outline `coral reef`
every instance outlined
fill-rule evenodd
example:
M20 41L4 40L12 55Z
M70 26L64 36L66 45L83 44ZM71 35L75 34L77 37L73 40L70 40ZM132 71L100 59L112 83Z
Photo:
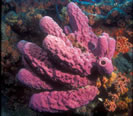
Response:
M65 111L77 108L89 103L89 102L93 100L98 93L98 88L94 85L98 74L109 74L113 72L113 67L111 59L113 55L115 48L115 40L108 35L107 33L103 33L99 38L93 32L90 26L88 26L88 18L85 16L77 5L71 2L67 6L68 16L69 14L71 29L68 25L63 28L67 35L63 34L63 31L53 19L48 16L43 17L40 21L40 26L43 31L48 34L43 41L43 49L37 45L31 42L28 42L23 40L19 42L17 46L19 50L22 55L23 61L25 68L20 69L17 75L17 79L22 83L32 88L39 90L47 90L40 93L33 94L30 100L29 106L34 109L40 112L56 112ZM71 36L76 39L79 44L80 42L87 52L82 52L80 48L74 47L69 39L66 37ZM97 72L95 75L95 70Z
M2 73L7 72L9 72L9 69L11 71L16 70L16 66L15 66L20 60L20 55L17 49L14 47L18 41L15 37L15 35L14 38L9 39L11 40L2 40L2 48L1 55L1 59L2 71L1 69Z
M21 13L16 13L13 11L8 12L5 16L5 21L10 27L11 25L12 30L13 30L20 35L25 35L27 33L31 33L32 36L32 34L37 35L41 34L40 33L39 27L35 26L39 24L40 17L41 19L43 14L44 15L46 14L45 10L33 9L29 9L28 11L24 13L20 12ZM31 21L33 22L35 23L31 23Z
M13 0L5 1L7 0L2 0L2 3L6 6L3 6L4 10L2 11L9 9L7 10L12 9L14 10L15 9L17 13L20 12L27 12L25 11L29 10L29 6L33 8L42 9L47 9L51 6L57 4L62 5L66 5L68 2L68 0L44 0L46 1L42 0L33 0L35 1L31 0L27 1L28 0L23 0L19 1Z
M32 39L35 35L37 37L42 34L40 34L39 21L44 15L49 14L53 12L54 16L56 12L57 16L58 14L55 10L55 5L65 5L69 2L67 0L61 1L63 0L44 0L46 1L38 0L34 0L36 1L31 0L27 1L25 0L17 1L13 0L7 1L2 0L2 7L3 5L2 11L4 15L2 15L2 18L4 22L8 24L11 28L13 30L18 34L21 36L27 35L28 32L29 37L29 39L31 35Z
M71 116L75 115L96 116L132 116L133 80L133 70L132 66L133 60L132 53L133 43L132 39L133 35L133 29L132 4L133 4L132 0L28 0L2 0L1 34L2 38L1 45L1 82L1 91L2 95L1 99L2 103L1 105L2 109L1 115L11 116L45 116L43 115L54 116L56 115L61 116ZM52 93L56 91L58 92L67 94L74 91L72 95L70 94L70 98L73 99L74 94L78 96L76 100L80 99L81 94L77 95L77 91L81 90L85 90L90 86L98 87L98 93L92 102L86 101L85 105L74 108L67 108L69 109L73 109L66 112L54 113L39 112L31 109L28 104L32 95L47 92ZM32 67L31 61L28 57L17 50L17 43L21 40L27 40L26 45L30 42L38 44L37 48L43 44L43 49L41 48L43 52L47 53L48 63L45 62L46 67L52 66L53 72L55 67L59 71L67 74L65 79L60 81L58 78L50 78L58 75L50 72L52 70L42 70L45 71L50 71L48 74L38 71L42 65L38 65L38 57L35 61L33 65L37 64L37 68ZM99 39L104 35L108 38L103 32L107 33L116 40L116 48L112 60L114 67L114 71L109 75L104 74L105 70L101 70L97 64L103 56L99 56L102 52L97 51L100 47ZM66 3L73 1L78 6L79 6L89 19L87 23L93 28L91 32L88 36L88 30L86 33L84 26L80 27L84 30L82 32L73 29L73 25L69 23L71 20L67 11ZM54 37L49 39L48 30L44 29L39 22L43 16L49 16L48 19L52 20L52 22L57 22L64 30L60 33L54 34L51 32ZM44 27L50 28L50 30L58 30L50 27L56 27L55 23L51 23L48 27L45 24L50 21L45 20ZM81 82L75 81L71 81L73 77L68 79L69 75L74 75ZM20 69L22 77L19 82L16 75ZM88 65L85 61L89 60L94 58L95 60L90 62L90 68L84 67ZM105 58L107 56L109 49L104 52ZM74 62L81 60L84 62L77 64ZM62 32L65 32L65 37L60 36ZM62 103L55 99L55 103ZM38 56L37 52L31 52L36 54L35 57ZM83 20L77 17L78 20L84 22ZM90 55L85 57L86 53ZM83 39L81 35L85 35ZM78 49L76 53L74 49ZM30 78L26 77L30 74ZM74 83L72 85L69 80ZM85 83L83 78L86 78ZM57 46L54 48L50 46ZM80 71L78 67L82 68ZM64 42L60 41L61 38ZM96 39L92 38L96 36ZM68 54L65 52L71 52ZM50 94L48 97L51 98ZM41 25L42 31L40 28Z
M114 72L113 71L110 77L105 77L105 76L97 80L97 84L96 84L100 90L104 91L104 94L107 94L107 97L102 97L103 101L104 101L104 105L105 109L109 111L110 112L114 112L119 110L122 111L127 110L131 104L132 101L131 96L132 95L128 95L129 88L131 87L130 81L130 77L129 79L126 74L122 74L120 71L119 73L117 68L116 70L116 66ZM102 96L104 95L99 95L99 97ZM103 94L102 92L101 94ZM131 97L128 97L129 96Z
M71 0L74 2L78 4L78 5L88 17L90 20L89 19L89 24L93 26L94 25L96 25L100 23L108 25L117 25L119 27L127 27L125 26L130 25L132 18L131 14L132 12L132 4L133 4L132 0L125 0L122 2L110 0L111 1L102 0L98 2L94 1L94 2L82 0L83 1L79 0ZM66 17L68 16L66 15L63 16ZM62 18L64 19L66 18Z
M109 111L113 111L111 112L115 111L116 107L116 105L114 101L111 101L107 99L106 98L104 104L105 108Z

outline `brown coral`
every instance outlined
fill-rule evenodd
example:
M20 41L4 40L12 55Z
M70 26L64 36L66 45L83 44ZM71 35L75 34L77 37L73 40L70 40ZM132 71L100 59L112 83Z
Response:
M11 41L7 40L3 40L2 43L2 53L1 51L2 57L1 55L2 61L1 59L2 67L2 72L6 72L7 70L7 73L10 68L10 72L12 68L13 70L13 66L15 63L16 62L19 60L19 56L20 56L17 50L15 49L13 44L11 44Z

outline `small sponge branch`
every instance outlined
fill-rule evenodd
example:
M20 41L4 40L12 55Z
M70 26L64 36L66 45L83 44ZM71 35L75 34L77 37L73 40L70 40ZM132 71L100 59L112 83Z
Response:
M53 113L63 111L68 111L68 110L77 108L86 104L87 104L94 99L94 98L98 93L98 89L94 86L87 86L84 88L80 88L77 90L61 91L44 92L42 92L38 94L34 94L31 98L29 106L36 110L40 111L41 112L51 112Z
M31 72L28 70L24 68L20 70L17 75L17 79L22 83L31 88L33 88L39 90L51 90L54 88L50 85L49 85L43 81L32 72Z

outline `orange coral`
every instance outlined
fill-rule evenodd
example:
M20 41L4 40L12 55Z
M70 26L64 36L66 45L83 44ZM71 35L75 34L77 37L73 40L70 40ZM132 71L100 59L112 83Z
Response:
M111 87L111 86L116 79L117 75L116 73L112 72L112 73L109 78L105 76L103 76L101 82L99 78L98 79L96 85L98 85L99 88L101 86L99 86L102 81L102 84L101 85L106 89L110 87Z
M107 77L104 76L102 80L102 81L105 85L108 81Z
M112 84L115 80L117 76L118 75L114 72L112 72L111 77L109 79L108 83L108 87L111 87Z
M124 101L120 100L117 104L117 107L121 110L129 109L128 108L128 104Z
M124 94L128 91L128 90L127 86L130 81L130 79L126 77L127 76L120 74L122 73L118 73L118 76L114 85L115 85L115 89L118 93L123 95Z
M115 101L119 100L119 96L116 94L114 94L110 92L107 94L112 97L110 98L114 101Z
M107 99L105 99L104 104L104 106L108 111L113 112L114 112L117 106L116 106L115 102Z
M129 39L124 36L117 36L116 39L117 40L116 45L116 50L114 56L115 58L120 52L123 53L127 53L130 49L131 47L132 49L133 45L127 40Z
M102 79L102 83L104 88L106 89L108 85L108 78L104 76Z
M110 112L114 112L116 109L117 108L121 110L124 110L128 108L129 103L133 102L132 101L132 99L128 98L126 95L126 94L128 90L128 85L130 81L130 79L126 77L126 74L112 72L111 76L108 78L104 76L103 75L102 82L102 86L106 91L108 95L108 97L104 98L104 105L105 109L109 111ZM118 72L117 69L114 71ZM113 89L113 91L110 90ZM124 96L124 100L123 98Z
M96 82L96 86L99 88L100 88L102 84L101 83L100 78L98 78Z

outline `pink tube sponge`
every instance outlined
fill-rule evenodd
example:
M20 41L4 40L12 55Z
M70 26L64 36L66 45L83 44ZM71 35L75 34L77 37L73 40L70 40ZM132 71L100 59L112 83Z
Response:
M111 74L113 72L113 68L112 61L106 57L103 57L98 60L98 64L99 72L102 73Z
M105 33L99 37L94 34L91 28L88 24L88 19L77 5L72 2L70 2L67 7L67 9L70 19L70 26L64 26L65 34L59 25L49 16L44 16L40 21L40 27L42 31L48 34L44 39L42 43L42 48L35 44L36 43L28 42L23 40L19 42L17 46L19 51L22 55L22 60L25 68L20 69L17 75L17 79L22 83L31 88L43 91L43 92L33 94L33 96L31 97L29 105L31 108L40 112L53 112L51 113L57 112L66 111L80 107L87 104L95 98L98 92L98 90L95 83L97 76L94 71L98 71L102 74L109 74L113 71L113 67L111 59L113 55L115 47L115 40L109 37L109 35ZM68 38L71 34L79 44L80 42L85 49L87 50L83 52L80 48L75 47Z
M77 90L61 91L44 92L38 94L34 94L31 98L29 106L36 110L38 110L40 112L55 112L59 111L58 112L63 110L64 111L71 110L69 109L74 109L76 107L81 107L81 106L89 103L89 101L92 101L97 94L98 89L94 86L89 86L89 85L84 88L80 88Z
M110 37L109 36L107 33L104 33L99 37L98 42L98 46L95 51L96 51L96 52L95 56L96 55L99 57L106 57L110 59L112 58L115 50L115 45L116 43L114 39Z
M91 74L91 68L93 67L93 63L96 61L94 57L91 53L85 53L83 54L79 48L71 47L66 45L64 41L59 38L56 37L51 35L49 35L44 39L43 43L44 49L46 49L52 58L53 56L55 61L65 69L73 73L78 74L83 76L87 76Z
M45 90L51 90L54 88L52 86L47 83L46 83L39 78L32 72L28 71L30 70L25 69L21 69L18 73L17 76L18 80L22 82L21 83L25 84L26 85L31 88L34 88L38 90L44 89Z

